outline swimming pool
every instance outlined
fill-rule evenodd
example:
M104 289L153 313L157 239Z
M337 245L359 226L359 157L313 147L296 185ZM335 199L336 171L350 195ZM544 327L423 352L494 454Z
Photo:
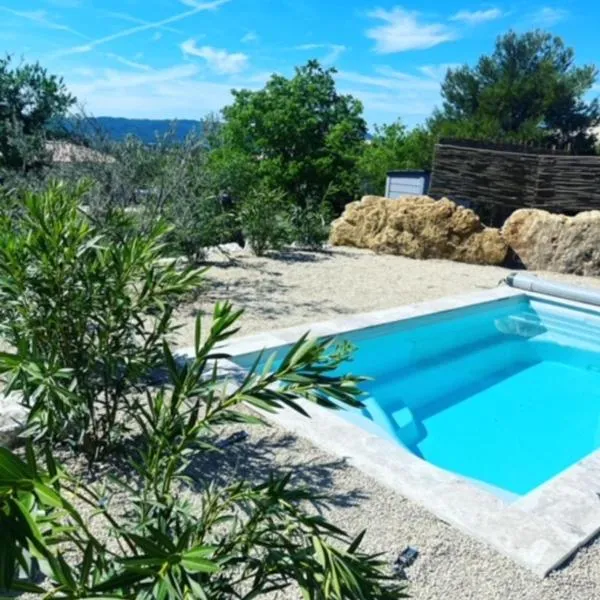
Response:
M440 467L511 494L524 494L556 475L600 446L600 317L547 301L522 298L488 306L462 309L445 315L413 319L408 322L377 327L339 336L354 343L356 350L353 358L342 370L371 377L373 381L363 385L366 395L361 415L376 427L349 414L345 417L404 446L417 456ZM251 354L235 359L242 366L248 367L257 356Z
M461 530L489 544L537 574L545 575L600 531L600 308L503 287L466 296L442 299L249 336L232 342L222 349L232 357L222 365L222 377L242 379L260 350L281 355L308 329L315 336L332 336L352 342L357 347L352 360L341 368L373 379L364 385L363 409L333 411L305 404L310 420L287 408L264 417L339 456Z

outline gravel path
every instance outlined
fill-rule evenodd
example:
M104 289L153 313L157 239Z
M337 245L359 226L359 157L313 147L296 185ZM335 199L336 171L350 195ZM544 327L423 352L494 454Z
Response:
M228 465L221 464L218 471L221 476L234 472L259 479L273 469L292 469L297 479L333 494L329 515L333 522L355 533L367 527L366 547L371 550L389 552L390 559L408 544L418 548L421 555L409 572L412 597L423 600L590 600L600 598L600 543L596 542L581 550L567 566L540 580L483 544L460 533L420 507L377 483L366 474L323 452L311 444L276 428L257 427L250 430L250 439L230 449ZM257 258L241 255L232 262L218 259L208 274L209 285L199 301L181 312L182 329L180 345L191 345L193 338L193 315L208 310L216 300L227 299L246 309L240 335L317 321L338 315L391 307L495 286L509 272L504 268L476 266L437 260L419 261L355 250L344 249L320 253L297 253L271 258ZM600 280L552 274L541 275L584 285L600 286Z

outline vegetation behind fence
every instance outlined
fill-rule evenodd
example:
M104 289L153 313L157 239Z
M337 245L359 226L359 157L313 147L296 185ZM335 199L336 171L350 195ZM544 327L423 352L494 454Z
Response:
M539 148L534 151L531 147L489 143L484 145L474 142L450 140L441 140L435 149L430 195L435 197L446 196L456 200L473 202L476 206L487 206L495 216L494 221L501 215L505 217L518 208L527 207L571 214L584 210L600 209L600 156L574 156L553 148Z

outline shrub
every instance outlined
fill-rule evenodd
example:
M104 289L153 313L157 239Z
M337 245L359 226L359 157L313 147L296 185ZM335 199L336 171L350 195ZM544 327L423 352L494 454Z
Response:
M207 248L229 242L235 237L235 215L231 212L224 209L218 199L213 196L198 198L182 198L172 203L167 209L167 218L173 225L171 240L175 249L184 255L192 262L199 262L204 258Z
M30 432L50 445L59 440L69 441L93 458L120 439L128 419L119 419L119 413L130 409L128 394L161 360L163 341L176 330L171 317L174 306L199 285L201 272L188 268L179 270L173 262L165 262L165 238L169 230L162 222L151 223L144 238L131 235L128 219L113 211L109 231L114 239L116 231L124 233L117 244L79 209L87 188L82 186L74 190L60 184L54 184L44 193L27 193L23 199L23 216L4 220L0 232L0 334L15 352L0 354L0 371L10 375L9 390L21 390L25 404L31 408L29 420Z
M332 211L330 206L325 202L318 204L310 201L306 207L293 206L291 210L291 234L292 238L299 246L311 249L321 249L329 237L330 224L332 217Z
M249 599L297 585L308 600L390 600L404 597L403 586L385 575L379 558L359 550L364 532L353 539L306 506L317 498L312 490L291 487L290 474L258 485L241 481L202 487L199 502L192 504L184 492L191 484L185 473L195 456L209 448L208 432L224 422L256 422L256 418L236 410L243 401L271 411L286 404L301 412L300 398L334 408L339 403L359 406L359 377L334 374L350 348L333 346L333 342L300 339L276 367L271 359L260 372L255 367L242 382L224 387L211 363L219 358L214 347L233 333L238 314L227 303L215 306L214 318L206 342L201 342L201 328L198 320L194 359L179 367L166 344L163 357L169 371L170 384L156 393L138 398L136 410L131 412L142 434L133 446L130 462L134 475L115 476L99 485L82 485L57 467L47 454L49 477L41 473L31 448L24 463L6 450L0 448L0 525L4 534L0 552L0 587L58 598L204 598L214 600ZM110 536L95 537L88 521L66 498L75 497L91 511L91 520L101 519ZM131 496L132 504L125 513L112 510L111 493L124 488ZM48 580L43 587L31 583L34 557L39 558Z
M62 599L102 598L247 600L296 586L308 600L390 600L403 597L403 585L386 576L381 559L360 550L364 533L352 538L309 507L326 501L321 491L293 487L290 475L269 478L264 483L191 481L190 475L203 453L221 451L213 442L214 432L225 423L258 423L260 418L239 409L243 402L268 411L288 406L306 415L300 400L335 409L344 405L360 407L360 377L341 373L339 368L353 350L348 344L300 339L286 354L255 365L245 377L225 381L219 366L225 356L219 346L236 332L240 313L226 303L216 305L210 328L205 332L197 319L193 358L177 362L167 338L174 329L171 319L174 304L199 283L199 270L177 270L173 263L164 261L165 226L153 224L147 237L136 237L118 223L109 232L123 231L120 243L108 243L103 232L78 208L86 188L74 192L56 183L44 193L25 196L22 215L0 231L0 301L2 333L14 348L0 355L0 370L11 377L7 389L21 389L25 404L31 407L30 432L24 459L0 447L0 589ZM55 460L56 443L66 439L93 459L103 450L111 459L92 482L61 467ZM162 376L148 381L146 377L158 365ZM116 507L115 494L125 494L129 501ZM41 586L35 583L38 565L46 579Z
M269 189L266 185L262 184L250 191L241 203L239 214L240 225L245 239L255 254L261 257L268 250L280 250L290 239L289 208L283 193L279 190Z

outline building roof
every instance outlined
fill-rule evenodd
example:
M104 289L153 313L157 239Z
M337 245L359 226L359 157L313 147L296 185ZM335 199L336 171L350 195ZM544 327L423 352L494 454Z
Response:
M115 162L115 158L111 156L90 148L72 143L67 141L48 141L45 145L46 149L51 155L51 161L54 163L104 163L106 164Z

